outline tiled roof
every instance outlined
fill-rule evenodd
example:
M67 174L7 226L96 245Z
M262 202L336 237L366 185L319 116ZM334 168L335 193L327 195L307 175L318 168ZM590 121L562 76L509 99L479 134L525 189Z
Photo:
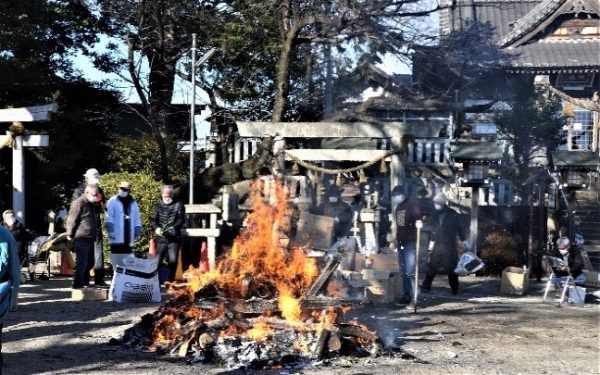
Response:
M507 51L515 57L510 61L510 65L514 68L537 70L542 70L552 68L573 68L575 71L577 68L586 69L593 68L597 70L600 68L600 41L591 41L569 42L565 41L557 42L541 42L524 45Z
M562 67L576 71L577 69L586 70L593 69L597 71L600 67L600 40L596 40L537 42L523 44L522 38L536 29L544 26L549 17L553 17L554 13L564 11L571 0L454 0L453 9L451 0L442 0L442 5L446 7L440 14L440 26L442 34L447 34L469 24L475 18L478 23L490 25L494 33L493 37L498 41L499 46L515 58L507 64L517 71L529 70L541 72L548 72ZM588 10L596 11L600 5L593 3L585 2ZM475 4L473 9L470 4Z
M515 41L525 34L533 30L550 15L554 12L564 3L569 0L544 0L538 4L514 24L511 31L502 35L503 36L498 43L503 47L507 46Z
M484 24L488 24L494 28L494 36L498 40L508 33L513 29L512 25L525 15L539 3L539 0L518 0L514 1L498 0L493 1L479 0L475 0L476 16L478 22ZM472 22L472 18L469 9L468 1L462 0L457 0L456 8L454 11L454 26L452 20L452 12L448 9L443 10L440 14L440 25L442 34L447 34L454 30L460 29L461 25L456 21L461 18L464 26L467 22Z
M560 166L583 167L596 167L600 165L599 161L598 156L595 152L587 151L557 151L552 153L552 158L555 166L560 167Z

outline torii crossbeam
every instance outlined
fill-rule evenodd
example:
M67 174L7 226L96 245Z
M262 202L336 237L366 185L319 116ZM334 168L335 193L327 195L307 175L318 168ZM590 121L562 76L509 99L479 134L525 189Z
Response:
M12 138L13 142L12 182L13 186L13 196L12 209L21 222L25 223L25 189L24 168L23 147L48 147L49 143L49 135L14 135L9 132L5 135L0 135L0 144L4 144ZM25 122L48 121L52 113L56 112L58 105L54 103L44 105L18 108L0 109L0 122Z

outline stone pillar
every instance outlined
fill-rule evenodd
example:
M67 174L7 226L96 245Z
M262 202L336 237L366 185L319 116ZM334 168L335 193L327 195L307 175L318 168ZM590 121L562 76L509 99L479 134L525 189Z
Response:
M13 195L12 208L17 218L25 225L25 193L24 188L25 186L24 175L23 136L15 136L14 140L12 156L12 173Z

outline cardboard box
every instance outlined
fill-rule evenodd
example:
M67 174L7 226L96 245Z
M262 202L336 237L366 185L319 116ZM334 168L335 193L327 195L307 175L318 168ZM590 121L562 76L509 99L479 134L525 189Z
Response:
M398 253L389 253L387 254L377 254L369 255L365 260L365 264L370 264L369 268L378 271L399 272Z
M50 251L49 255L50 267L50 274L69 276L74 275L74 271L75 261L74 254L69 250L63 250L61 251Z
M365 295L367 299L375 303L389 303L393 301L393 299L390 294L388 289L383 287L371 286L367 286L365 289Z
M300 215L297 225L297 231L296 233L295 242L301 246L311 249L323 250L327 250L332 246L334 231L334 218L310 214L309 212L303 211Z
M526 294L528 290L529 276L529 271L525 272L523 268L515 267L508 267L503 270L502 275L500 292L501 294L522 295Z
M366 258L365 255L357 253L356 252L354 259L354 271L356 271L361 272L365 267L365 262Z
M108 297L108 289L94 288L84 288L80 289L72 289L72 297L71 297L73 301L91 301L106 300Z
M341 270L340 273L344 279L345 280L350 281L354 281L363 280L363 274L360 272L355 271Z
M401 274L398 272L392 272L390 275L390 279L389 281L390 287L393 292L393 298L394 300L398 300L402 298L404 294Z
M364 269L361 271L362 279L363 279L373 283L370 285L376 286L380 286L383 282L387 282L390 276L390 272L388 271L379 271L371 269Z
M365 290L366 298L374 302L391 302L394 300L401 298L403 293L400 274L397 272L392 273L385 271L377 271L368 269L364 269L362 273L363 281L367 283L368 286Z
M585 273L587 277L586 281L583 285L587 287L600 288L600 272L584 270L583 272Z

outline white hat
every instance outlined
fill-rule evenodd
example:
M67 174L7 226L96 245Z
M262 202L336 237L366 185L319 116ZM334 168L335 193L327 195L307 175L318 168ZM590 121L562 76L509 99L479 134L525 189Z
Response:
M93 168L89 168L85 173L84 176L89 177L94 177L99 178L100 176L100 175L97 169Z
M89 184L96 184L98 183L100 179L100 175L97 169L93 168L89 168L85 173L84 176Z

